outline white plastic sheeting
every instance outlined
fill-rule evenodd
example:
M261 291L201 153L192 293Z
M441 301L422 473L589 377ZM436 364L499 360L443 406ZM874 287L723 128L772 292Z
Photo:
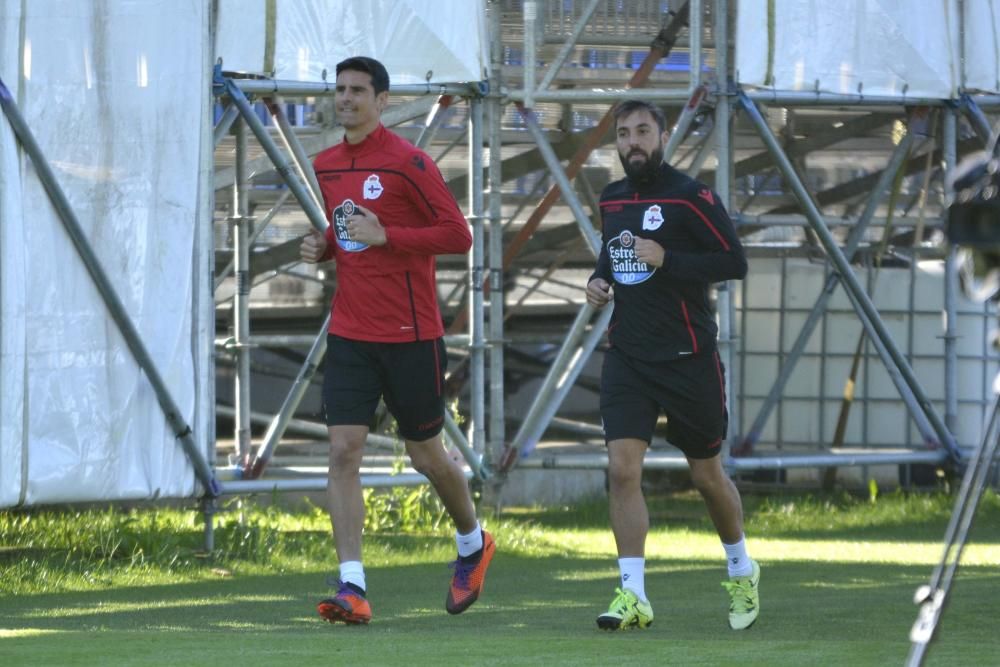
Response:
M826 280L824 270L806 259L753 258L747 283L738 294L743 348L742 385L736 392L747 426L757 414ZM862 327L843 287L834 291L820 325L815 330L788 381L780 405L761 433L761 442L812 447L815 442L832 443L841 407L842 397ZM910 362L916 378L941 416L945 415L945 349L943 337L944 283L943 262L925 261L913 269L881 268L872 297L888 330ZM974 447L982 439L986 413L994 398L991 382L998 369L989 334L996 322L996 305L973 302L960 293L956 301L958 411L953 434L962 447ZM844 441L847 446L874 447L922 446L923 442L886 368L869 344L859 376ZM868 284L870 277L865 269L854 269L861 284Z
M20 165L17 152L13 150L15 140L9 125L0 118L0 506L10 506L18 501L22 485L24 458L21 445L24 435L24 403L23 388L26 376L25 361L25 288L24 224L20 224L23 207L20 189ZM0 20L0 76L16 99L18 95L18 61L15 50L10 46L18 44L20 3L5 2Z
M0 73L53 168L93 248L140 333L186 422L193 425L199 448L207 452L210 438L197 428L209 420L196 413L196 369L207 363L195 330L195 270L203 141L209 140L206 71L209 60L208 9L200 0L107 0L97 3L56 0L0 0ZM149 383L130 354L28 160L19 150L5 118L0 117L0 444L0 505L190 496L197 490L193 470L169 426Z
M739 0L737 11L736 54L737 77L740 83L786 91L820 91L829 93L944 98L955 98L961 84L958 0L842 0L838 2L823 0L773 0L773 15L769 17L767 0ZM993 58L992 71L996 72L995 50L978 54L985 59ZM992 4L992 0L971 0L971 4ZM995 79L986 89L995 90Z
M474 82L484 80L488 60L485 3L479 0L219 0L216 33L216 56L223 59L223 70L264 74L280 80L322 81L324 69L333 84L336 64L347 57L359 55L374 57L385 65L394 84Z
M1000 92L1000 3L996 0L964 0L964 40L965 88L985 92Z

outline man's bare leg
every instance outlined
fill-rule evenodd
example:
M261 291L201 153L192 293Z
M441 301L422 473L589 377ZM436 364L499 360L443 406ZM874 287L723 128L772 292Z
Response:
M362 531L365 511L360 478L360 468L365 440L369 431L367 426L345 425L328 427L330 444L328 486L327 490L328 508L335 540L337 556L340 562L361 560Z
M415 470L427 477L456 526L458 532L464 534L474 530L477 524L475 509L466 478L458 464L449 457L443 446L442 438L439 434L424 441L405 440L406 449Z
M710 517L722 542L726 544L735 544L743 538L743 515L741 498L737 489L722 467L720 455L709 459L688 459L693 483L703 497Z
M653 622L653 611L645 592L645 543L649 527L648 511L641 487L642 467L647 441L627 438L609 441L608 446L609 465L608 470L610 519L617 546L621 585L608 610L597 618L597 626L606 630L619 630L633 627L646 628Z
M610 520L620 558L643 558L645 542L649 527L648 511L641 488L642 466L647 443L637 439L621 439L608 442L609 465L608 469L610 509Z

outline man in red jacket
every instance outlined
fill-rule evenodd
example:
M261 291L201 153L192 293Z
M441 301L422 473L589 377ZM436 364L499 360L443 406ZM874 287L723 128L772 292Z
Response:
M446 603L448 613L460 614L478 599L495 546L491 535L481 529L463 472L444 450L441 435L444 417L443 383L447 362L436 289L435 258L437 254L468 252L472 241L469 227L430 157L381 125L380 116L388 102L389 76L382 63L368 57L352 57L337 64L335 96L336 115L345 129L345 141L317 155L314 165L330 225L324 234L312 229L299 248L303 260L311 263L336 259L337 289L333 299L323 392L330 443L328 498L340 573L336 594L318 603L318 613L329 622L369 623L371 615L360 552L364 507L359 471L366 437L380 397L394 416L414 468L429 479L455 524L458 556Z

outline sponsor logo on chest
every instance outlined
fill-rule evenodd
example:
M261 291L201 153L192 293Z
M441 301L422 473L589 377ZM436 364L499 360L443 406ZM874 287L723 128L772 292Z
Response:
M367 244L351 240L349 234L347 227L347 220L353 215L358 212L356 204L350 199L345 199L339 206L334 209L332 217L333 219L335 236L338 246L343 250L349 252L358 252L366 250L368 246Z
M625 230L615 237L609 240L607 244L608 253L611 263L612 276L617 283L625 285L634 285L648 280L655 273L655 268L637 259L635 252L635 237L631 231Z

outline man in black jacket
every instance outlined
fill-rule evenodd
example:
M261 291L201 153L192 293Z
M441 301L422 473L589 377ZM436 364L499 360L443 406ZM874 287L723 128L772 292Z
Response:
M605 187L600 200L604 238L596 269L587 286L587 301L599 309L614 300L614 311L608 331L610 347L604 358L601 386L601 410L609 456L610 519L618 550L621 585L608 611L597 618L599 628L613 630L649 626L654 615L644 589L644 550L650 520L640 485L643 459L661 409L668 416L667 439L685 453L695 485L703 497L726 554L729 578L723 584L730 596L729 623L734 630L748 628L759 613L759 565L749 557L744 540L742 506L738 490L726 474L719 455L727 426L724 369L716 349L717 329L708 294L710 283L744 278L748 265L735 229L716 193L661 161L667 135L663 112L643 101L625 101L615 109L617 148L627 177Z

